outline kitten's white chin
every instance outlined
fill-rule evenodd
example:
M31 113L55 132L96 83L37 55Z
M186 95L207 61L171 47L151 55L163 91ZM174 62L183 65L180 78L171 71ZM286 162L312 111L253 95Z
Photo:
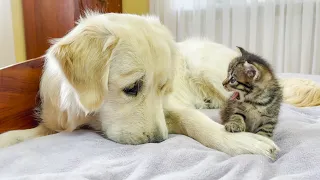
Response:
M237 100L243 102L245 99L244 94L240 92L239 93L239 100Z
M240 91L236 91L238 92L238 99L235 100L242 102L245 100L244 93Z

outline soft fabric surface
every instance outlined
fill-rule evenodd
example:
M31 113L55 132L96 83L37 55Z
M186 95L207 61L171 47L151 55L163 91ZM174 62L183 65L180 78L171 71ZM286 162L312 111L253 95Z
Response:
M297 179L311 180L320 179L320 107L297 108L284 104L282 107L279 124L276 130L274 139L281 149L276 161L274 162L261 155L241 155L233 157L221 152L207 148L190 138L180 135L170 135L169 139L161 143L140 145L136 146L119 144L109 141L90 131L79 131L72 133L61 133L35 139L6 148L0 150L0 179L60 179L75 179L79 180L86 179L101 179L105 180L128 179L142 180L147 179L229 179L239 180L244 179ZM219 119L218 110L202 110L214 120Z

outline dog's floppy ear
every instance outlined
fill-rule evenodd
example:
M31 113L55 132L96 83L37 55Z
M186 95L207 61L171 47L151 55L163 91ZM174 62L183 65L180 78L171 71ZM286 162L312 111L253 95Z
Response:
M103 103L105 91L107 90L107 84L109 72L109 61L112 55L112 52L117 43L118 39L104 28L94 27L87 26L75 29L51 47L49 51L55 58L54 58L58 63L60 68L68 81L75 90L78 96L79 104L86 113L93 112L99 109Z

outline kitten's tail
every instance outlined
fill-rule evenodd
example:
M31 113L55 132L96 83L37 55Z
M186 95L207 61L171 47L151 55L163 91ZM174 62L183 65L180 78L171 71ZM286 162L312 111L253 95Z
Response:
M306 79L294 78L289 78L285 79L281 79L280 82L283 88L283 97L284 102L293 105L297 107L302 107L319 106L320 104L320 85L315 82L311 80Z

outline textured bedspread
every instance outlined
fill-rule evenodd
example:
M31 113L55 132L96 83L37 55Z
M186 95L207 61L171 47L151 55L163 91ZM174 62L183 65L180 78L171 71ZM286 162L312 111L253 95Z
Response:
M265 157L258 155L241 155L233 157L221 152L207 148L190 138L180 135L171 135L169 139L161 143L155 144L147 144L135 146L118 144L107 140L89 131L79 131L72 133L61 133L31 140L8 148L0 149L0 179L60 179L75 179L79 180L86 179L101 179L105 180L128 179L142 180L147 179L183 179L232 179L236 180L245 179L251 180L262 179L292 179L315 180L320 179L320 107L304 108L297 108L284 104L282 108L279 123L275 133L275 141L282 150L279 154L277 160L273 162ZM218 110L205 110L204 112L214 119L218 119Z

